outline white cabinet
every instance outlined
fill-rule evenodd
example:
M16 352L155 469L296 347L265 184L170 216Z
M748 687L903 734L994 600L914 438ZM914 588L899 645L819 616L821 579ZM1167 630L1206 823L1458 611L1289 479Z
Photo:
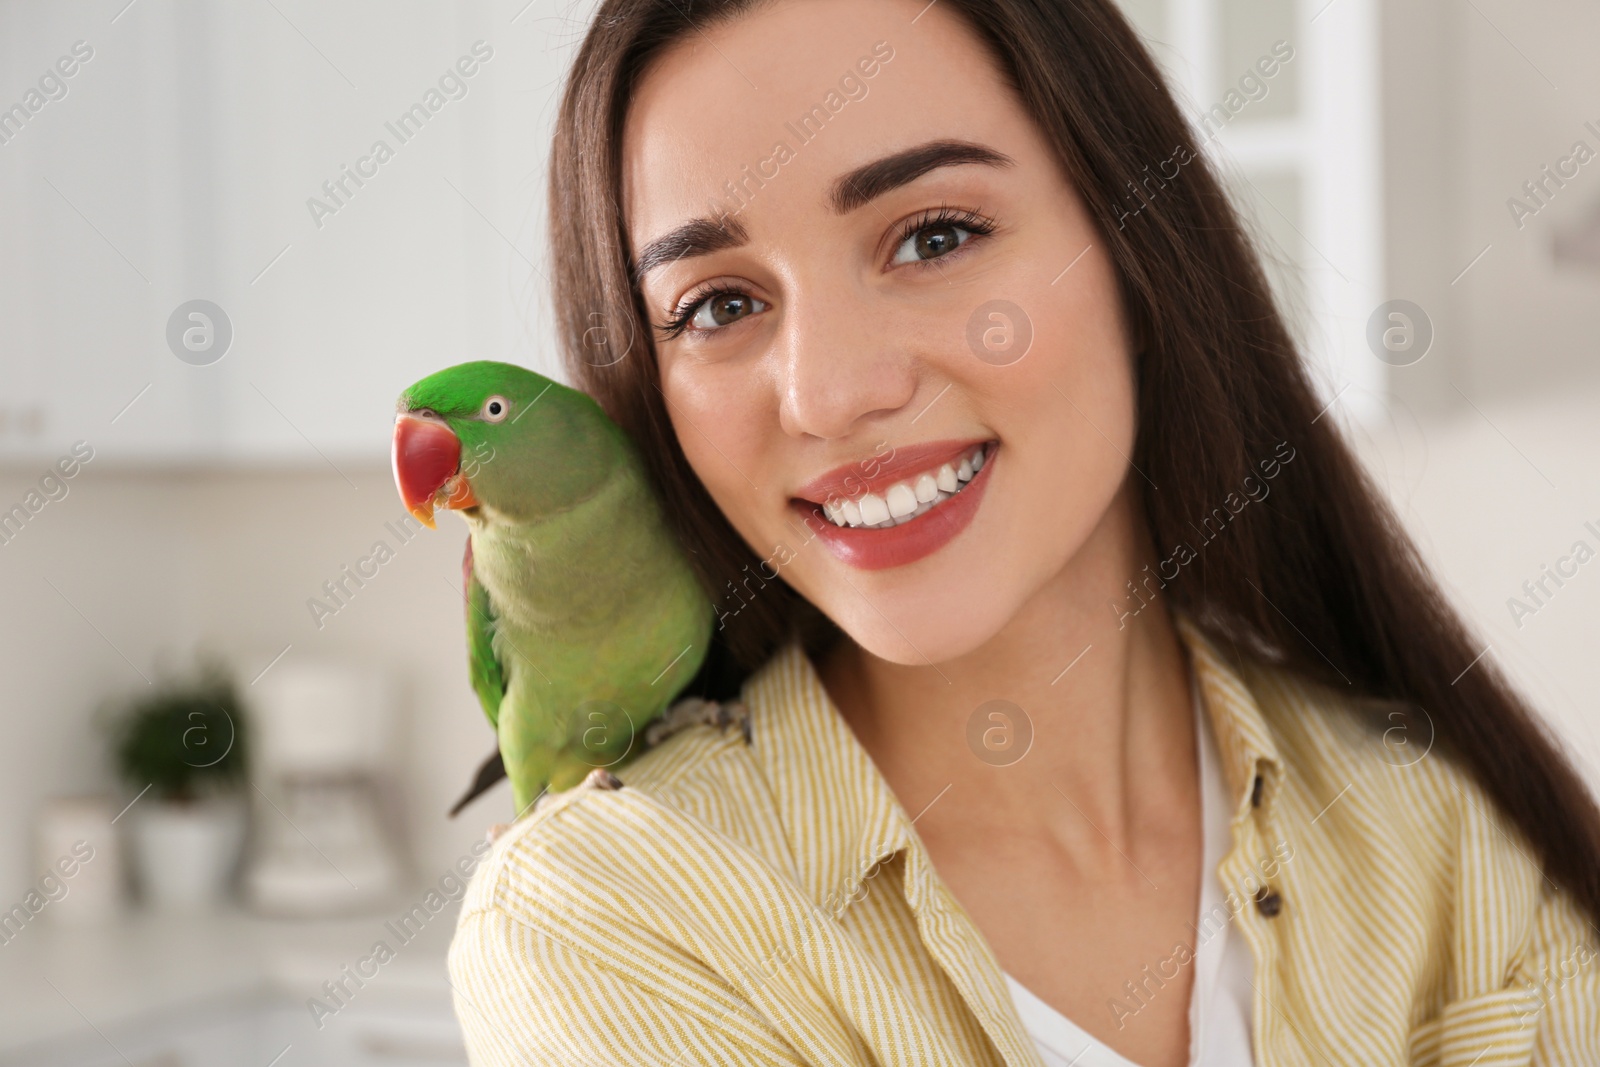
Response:
M0 126L0 203L0 461L46 462L81 438L96 447L97 461L328 463L385 457L394 399L404 385L441 366L471 358L505 358L545 368L553 351L544 310L544 176L552 93L568 55L562 23L484 3L218 4L148 1L129 6L0 5L0 107L22 100L26 117ZM198 298L218 305L232 325L230 347L175 355L166 335L173 311ZM54 93L53 64L76 46L83 55L61 96L28 113L26 93L43 78ZM205 323L184 321L195 342Z

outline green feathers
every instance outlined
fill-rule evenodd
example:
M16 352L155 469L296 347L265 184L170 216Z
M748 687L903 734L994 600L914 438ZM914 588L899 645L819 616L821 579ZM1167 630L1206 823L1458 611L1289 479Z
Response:
M476 362L450 368L417 382L400 397L394 464L403 495L421 485L434 492L432 505L457 508L470 526L464 580L471 682L494 729L519 815L545 788L556 791L575 785L598 766L615 770L642 749L645 726L661 716L705 660L712 623L711 605L665 521L633 444L591 398L530 371L504 363ZM459 465L447 479L449 440L444 428L459 442ZM438 476L422 469L440 463Z

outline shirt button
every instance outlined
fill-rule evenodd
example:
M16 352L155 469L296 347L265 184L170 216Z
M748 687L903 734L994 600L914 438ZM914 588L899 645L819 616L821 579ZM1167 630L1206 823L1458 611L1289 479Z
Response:
M1276 916L1281 912L1283 902L1280 894L1269 887L1263 886L1256 895L1255 900L1259 912L1265 917L1270 919Z

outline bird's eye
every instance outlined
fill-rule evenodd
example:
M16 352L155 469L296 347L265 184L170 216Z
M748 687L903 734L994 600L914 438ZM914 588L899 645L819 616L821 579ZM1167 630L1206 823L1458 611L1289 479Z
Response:
M508 401L503 397L496 395L488 398L482 407L481 416L485 421L498 423L504 420L508 415L510 406Z

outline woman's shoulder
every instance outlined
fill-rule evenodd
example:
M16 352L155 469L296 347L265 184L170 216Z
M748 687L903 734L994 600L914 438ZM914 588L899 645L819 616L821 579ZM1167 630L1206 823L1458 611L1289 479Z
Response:
M1494 811L1469 771L1450 756L1440 737L1440 726L1449 724L1449 710L1365 698L1350 685L1317 680L1233 642L1220 639L1184 618L1179 619L1225 761L1236 778L1259 774L1263 782L1253 801L1295 823L1338 826L1359 816L1389 834L1449 835L1466 818L1494 817ZM1244 783L1232 781L1236 793Z
M1304 818L1303 827L1324 826L1325 835L1350 827L1405 843L1424 861L1444 858L1464 846L1487 848L1492 837L1503 847L1491 850L1513 865L1530 862L1523 841L1470 771L1451 752L1439 733L1448 723L1449 709L1429 709L1397 701L1374 700L1271 664L1250 661L1238 669L1258 709L1280 774L1280 800L1287 800L1286 816Z
M1299 976L1312 987L1342 973L1349 953L1349 983L1363 977L1377 1005L1393 1000L1409 1015L1412 1062L1438 1064L1450 1043L1491 1033L1515 1063L1518 1050L1540 1050L1554 1062L1560 1049L1600 1049L1600 969L1593 964L1600 950L1594 929L1570 894L1547 877L1530 844L1437 736L1449 709L1419 709L1358 699L1342 689L1259 663L1239 669L1275 751L1279 770L1270 813L1271 830L1294 846L1273 888L1283 891L1284 913L1298 936L1337 950L1302 961Z
M739 730L693 725L642 755L539 803L495 840L463 899L447 961L457 1009L474 1063L578 1062L574 1049L608 1062L639 1062L645 1050L682 1049L675 1062L766 1062L799 1065L770 1024L750 1009L743 992L714 965L738 946L728 942L764 901L780 900L782 875L761 843L772 836L747 744Z
M628 892L634 879L654 877L655 868L687 866L695 849L752 850L759 855L769 853L773 816L766 786L739 728L698 725L682 729L635 759L599 771L574 788L542 798L530 813L507 828L498 838L470 884L462 905L462 917L474 911L497 910L541 925L570 911L574 901L589 897L597 885L609 884L609 892Z
M1280 830L1313 855L1320 889L1367 902L1373 913L1447 931L1462 949L1478 938L1498 940L1506 951L1539 936L1538 924L1558 921L1565 935L1581 941L1588 928L1569 896L1546 876L1531 844L1441 738L1450 711L1361 698L1346 690L1259 661L1239 669L1270 736L1279 769L1272 814Z
M1248 661L1239 668L1272 742L1286 789L1294 790L1315 816L1332 817L1340 810L1382 816L1382 823L1403 837L1447 843L1473 827L1506 836L1513 828L1465 764L1456 758L1439 735L1451 712L1397 701L1379 701L1269 663Z

